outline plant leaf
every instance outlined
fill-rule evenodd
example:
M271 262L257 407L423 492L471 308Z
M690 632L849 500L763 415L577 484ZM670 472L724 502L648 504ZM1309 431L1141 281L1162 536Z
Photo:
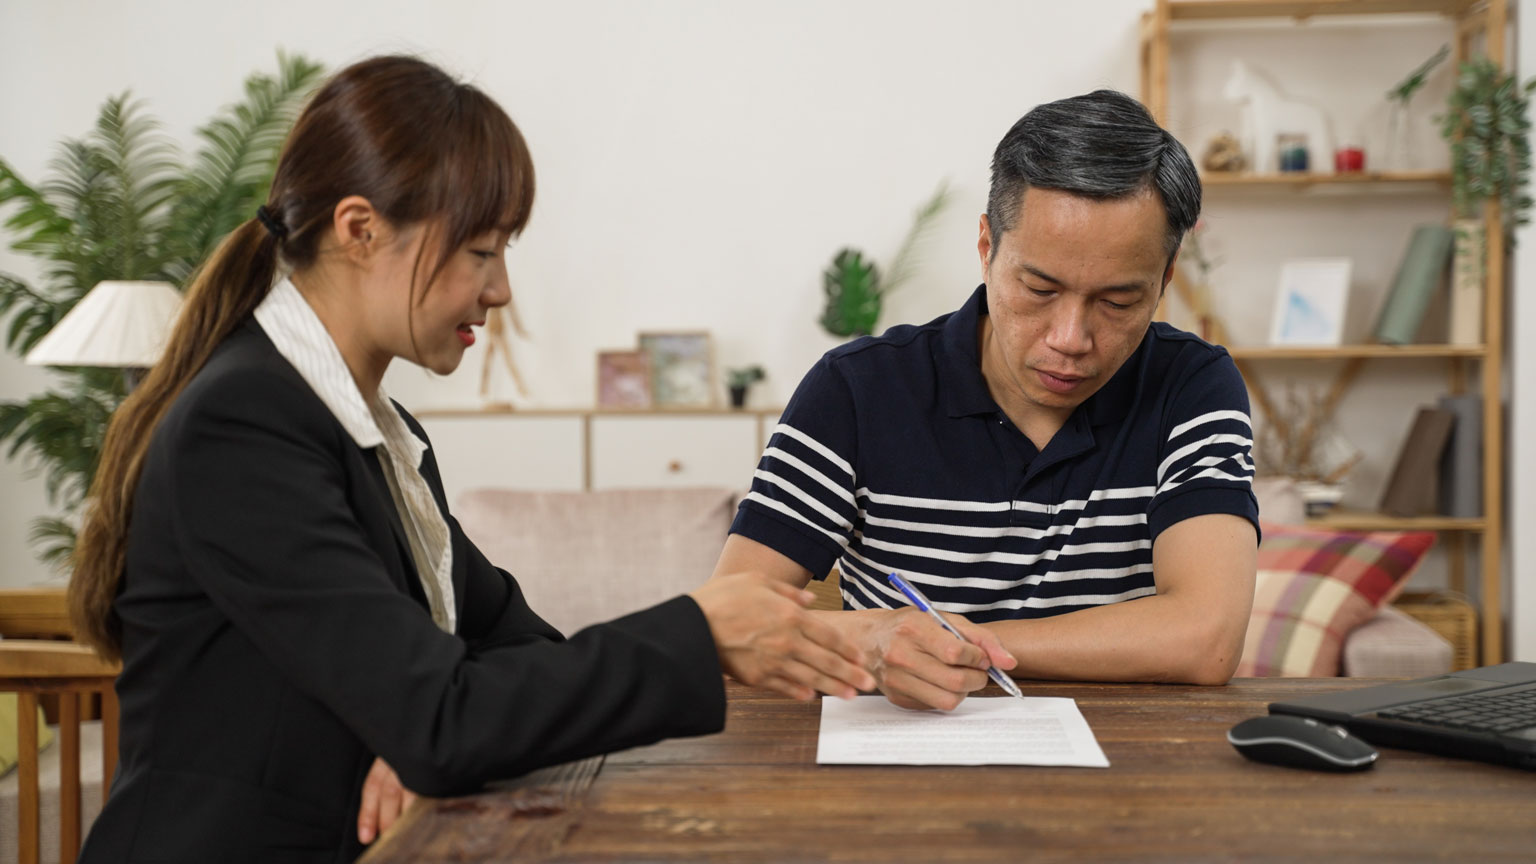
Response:
M874 262L864 262L861 251L845 247L836 254L830 268L824 272L824 288L827 304L820 322L828 332L841 337L870 335L877 321L881 306L880 277Z
M180 185L169 223L167 276L181 285L227 234L254 216L257 207L265 202L282 144L301 104L321 79L324 67L301 56L280 53L278 75L254 74L245 81L245 101L227 107L196 133L204 143Z

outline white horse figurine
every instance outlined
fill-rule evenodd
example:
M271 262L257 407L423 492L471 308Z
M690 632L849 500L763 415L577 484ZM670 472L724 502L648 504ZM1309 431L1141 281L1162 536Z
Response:
M1245 153L1250 154L1252 170L1263 174L1279 171L1277 134L1294 133L1305 136L1308 153L1308 170L1313 173L1334 174L1334 143L1328 119L1319 107L1284 96L1267 77L1241 60L1236 60L1223 91L1224 98L1242 105L1240 136Z

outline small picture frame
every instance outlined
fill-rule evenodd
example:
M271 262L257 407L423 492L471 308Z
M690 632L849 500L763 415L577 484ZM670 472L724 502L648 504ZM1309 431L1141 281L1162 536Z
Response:
M1336 347L1342 344L1345 312L1352 270L1352 260L1347 258L1293 259L1282 264L1272 320L1270 339L1272 345L1306 347Z
M640 349L649 357L652 401L655 408L712 408L716 403L713 349L710 334L706 331L640 333L639 339Z
M597 356L597 407L605 409L649 409L652 405L650 357L642 350L601 350Z

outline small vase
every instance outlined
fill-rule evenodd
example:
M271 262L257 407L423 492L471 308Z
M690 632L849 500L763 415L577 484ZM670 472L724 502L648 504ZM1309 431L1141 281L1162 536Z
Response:
M1449 343L1455 345L1481 345L1483 341L1483 327L1486 269L1485 223L1480 219L1458 219L1453 222L1454 242L1449 315Z
M730 404L733 409L740 409L744 408L746 400L748 388L745 386L729 386Z
M1401 173L1414 171L1416 164L1413 149L1413 140L1408 103L1397 99L1392 99L1389 103L1389 111L1382 169L1389 172Z

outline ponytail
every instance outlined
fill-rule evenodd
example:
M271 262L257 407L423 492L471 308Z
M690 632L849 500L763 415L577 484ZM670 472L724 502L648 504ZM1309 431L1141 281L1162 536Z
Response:
M87 510L76 547L68 595L70 614L76 633L106 659L115 661L121 657L122 625L113 607L125 567L128 532L134 494L152 435L171 404L220 344L254 311L270 289L277 271L278 241L275 233L253 218L230 233L194 277L162 357L114 413L103 442L101 461L91 487Z

